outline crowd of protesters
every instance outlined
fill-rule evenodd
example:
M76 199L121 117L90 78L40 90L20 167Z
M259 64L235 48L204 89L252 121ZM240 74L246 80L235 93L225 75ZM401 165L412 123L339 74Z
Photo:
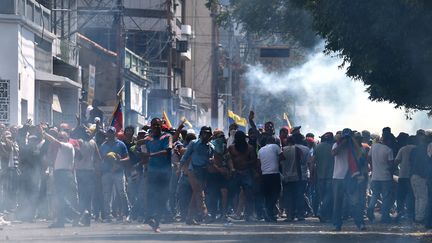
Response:
M302 221L309 217L317 217L322 222L332 223L336 231L341 231L343 220L352 218L359 230L366 230L365 221L369 224L378 221L392 224L397 223L422 224L427 228L432 228L432 134L419 129L415 135L400 133L396 138L387 126L380 135L372 135L367 131L352 131L349 127L335 133L327 132L318 137L310 133L303 135L298 127L282 127L277 135L272 121L266 122L262 128L255 125L253 111L249 116L250 129L245 133L235 124L231 124L228 132L205 126L196 133L193 129L186 130L182 122L177 129L170 128L159 118L152 119L150 126L139 128L130 125L119 131L115 127L103 126L98 118L94 119L95 124L90 123L82 124L78 117L76 127L72 128L66 123L53 128L45 124L32 125L30 120L25 126L0 126L1 139L0 148L0 207L2 214L14 214L15 219L30 222L36 219L53 219L52 228L64 227L67 222L75 226L90 226L91 221L106 222L118 221L148 223L155 232L160 232L160 223L183 222L189 225L197 225L201 223L225 223L243 220L252 222L263 221L272 223Z

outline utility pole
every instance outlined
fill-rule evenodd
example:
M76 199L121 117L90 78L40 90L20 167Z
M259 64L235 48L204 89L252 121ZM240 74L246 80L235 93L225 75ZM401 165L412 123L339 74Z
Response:
M211 93L211 123L213 128L219 127L218 126L218 82L219 56L217 32L216 16L217 14L217 6L212 4L211 11L211 15L210 13L212 24L211 28L212 34L212 39L211 43L212 51L212 72Z
M232 75L233 69L232 71L233 61L233 28L231 20L229 24L228 37L228 49L229 53L228 60L228 77L227 94L228 92L227 99L227 106L229 110L233 110L233 79Z
M117 0L116 3L118 11L114 16L114 23L116 35L117 66L117 78L116 93L119 94L119 98L124 100L124 120L125 120L124 124L128 124L130 105L130 89L128 84L123 80L124 74L124 55L125 49L124 30L123 21L124 11L124 7L123 0ZM124 98L122 96L124 92Z
M166 0L167 6L167 17L168 31L167 29L168 35L168 44L167 46L168 50L167 55L168 53L167 60L167 74L168 72L167 79L167 86L169 93L170 96L172 96L172 92L174 91L173 87L174 87L173 83L174 81L172 77L173 77L172 68L172 55L173 29L172 23L173 15L171 11L172 5L172 0ZM173 97L169 97L171 102L170 101L168 112L171 116L173 112L174 101L173 103Z

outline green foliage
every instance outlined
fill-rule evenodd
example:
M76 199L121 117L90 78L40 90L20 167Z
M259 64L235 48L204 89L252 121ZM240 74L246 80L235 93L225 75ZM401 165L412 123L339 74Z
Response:
M345 61L341 64L347 66L347 76L364 82L370 95L370 99L380 101L388 101L399 107L403 106L411 109L432 110L432 74L432 0L381 0L377 1L369 0L231 0L231 5L228 11L221 12L218 21L222 23L234 20L242 25L244 31L263 37L274 34L280 35L286 38L293 38L305 47L313 47L317 42L316 33L325 40L327 54L337 54ZM214 4L217 0L207 0Z
M241 25L243 30L247 33L263 37L276 34L286 39L294 39L300 43L303 47L312 47L317 43L318 39L317 35L312 29L312 16L306 9L298 7L299 3L295 3L290 0L230 0L230 7L219 12L218 21L222 26L232 21L234 21Z
M382 0L378 1L364 0L318 0L309 2L309 7L314 16L314 27L326 42L326 52L335 53L343 58L344 62L347 66L347 75L352 78L360 80L364 82L372 100L388 101L396 105L414 109L427 110L432 110L432 77L431 73L432 61L432 4L424 0Z

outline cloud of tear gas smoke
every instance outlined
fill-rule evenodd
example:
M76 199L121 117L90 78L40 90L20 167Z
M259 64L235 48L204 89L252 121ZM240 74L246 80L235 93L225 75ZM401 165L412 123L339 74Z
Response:
M276 97L287 96L293 96L295 101L295 114L289 114L292 118L294 125L302 125L302 132L314 132L318 134L328 131L336 131L348 127L360 131L366 129L372 132L381 133L382 128L388 126L392 128L392 132L396 135L401 131L413 133L420 128L427 129L431 127L430 121L425 112L418 112L412 115L412 120L406 120L405 109L395 109L393 105L386 102L372 102L365 91L366 87L359 81L353 81L345 75L346 69L338 66L343 62L339 58L327 56L323 52L323 45L321 44L309 56L306 63L282 73L269 73L261 66L250 66L246 76L248 86L256 92L269 93ZM272 106L267 108L271 110Z

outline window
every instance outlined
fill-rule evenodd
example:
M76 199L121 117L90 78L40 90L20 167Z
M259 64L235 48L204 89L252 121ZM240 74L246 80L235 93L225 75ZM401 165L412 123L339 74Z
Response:
M3 123L7 123L7 125L10 121L10 116L9 118L10 110L10 80L0 80L0 122Z
M3 14L14 14L15 12L14 0L2 0L1 3L0 13Z
M290 53L289 48L261 48L260 51L260 57L263 58L288 58Z

